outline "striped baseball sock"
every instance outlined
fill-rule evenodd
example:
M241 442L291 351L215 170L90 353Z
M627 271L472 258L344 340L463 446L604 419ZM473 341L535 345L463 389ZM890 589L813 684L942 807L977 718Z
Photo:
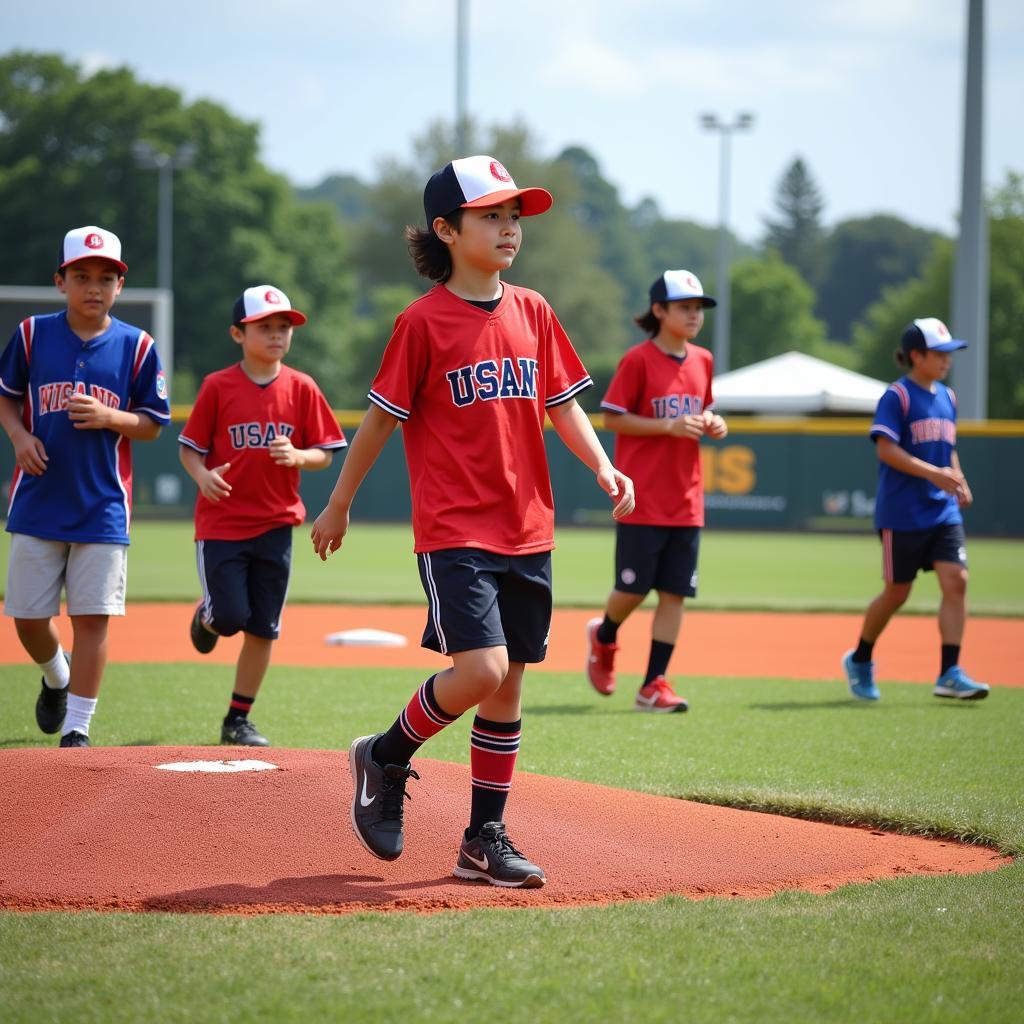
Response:
M477 715L474 719L471 735L471 766L472 786L470 823L466 838L475 838L483 825L489 822L502 821L506 803L510 790L521 737L521 719L510 723L490 721Z
M255 696L247 696L233 691L225 721L230 722L242 718L247 718L249 712L255 700Z
M431 676L421 686L387 732L376 741L372 753L374 761L383 767L389 764L404 765L409 763L413 755L423 743L456 720L460 715L450 715L441 708L434 695L434 681L437 676Z

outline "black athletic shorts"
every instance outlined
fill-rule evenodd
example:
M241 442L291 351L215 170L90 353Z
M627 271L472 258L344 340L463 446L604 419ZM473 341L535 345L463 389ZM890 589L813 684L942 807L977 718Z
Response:
M230 636L240 631L271 640L279 638L281 616L287 595L292 551L292 527L286 524L245 540L213 540L197 541L197 561L204 602L203 617L219 635Z
M632 594L646 594L652 589L687 597L695 597L697 592L700 528L641 525L618 523L616 535L615 575L614 590Z
M422 584L428 600L428 619L421 643L423 647L448 655L464 651L500 646L506 646L510 662L538 663L545 659L552 612L551 552L517 556L502 555L475 548L454 548L418 554L417 559Z
M962 524L946 524L923 530L903 531L879 529L883 555L882 577L886 582L907 583L914 581L918 572L932 570L935 562L950 562L967 568L967 559L964 530Z

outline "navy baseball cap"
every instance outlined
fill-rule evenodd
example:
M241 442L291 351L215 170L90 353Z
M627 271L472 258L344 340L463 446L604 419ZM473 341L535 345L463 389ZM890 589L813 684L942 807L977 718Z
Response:
M542 214L552 206L552 195L544 189L535 187L519 189L508 172L501 163L491 156L477 155L452 161L431 176L424 189L424 208L428 229L432 229L433 221L438 217L443 217L460 208L493 206L515 197L520 198L520 215L527 216Z
M307 322L306 316L298 310L292 308L289 298L284 292L270 285L260 285L247 288L233 305L232 324L253 322L277 314L284 314L294 326L301 326Z
M697 298L700 299L704 308L713 308L718 304L715 299L704 294L702 283L690 270L668 270L651 285L649 293L651 304Z
M953 338L946 324L937 318L923 318L915 320L905 328L900 342L904 353L915 349L926 351L951 352L969 347L967 342Z

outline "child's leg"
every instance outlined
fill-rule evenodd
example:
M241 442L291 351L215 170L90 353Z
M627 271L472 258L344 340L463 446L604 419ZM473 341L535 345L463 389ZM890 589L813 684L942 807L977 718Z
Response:
M227 716L228 720L246 716L256 698L270 663L273 641L250 633L244 633L242 646L236 666L234 688Z
M966 620L966 594L968 578L968 570L962 564L947 562L935 562L933 567L941 589L941 600L938 615L938 620L941 642L940 676L959 662L960 651Z
M883 589L869 605L866 611L862 625L859 644L852 657L853 662L866 662L871 660L874 645L892 617L906 601L912 589L912 582L902 583L886 582Z
M635 609L640 606L645 598L646 594L629 593L613 589L608 596L605 607L604 617L596 633L597 640L603 644L613 644L617 642L617 633L619 628Z
M67 712L61 731L62 737L73 731L88 737L108 654L108 615L71 615L74 657L70 670L70 684L67 702Z
M683 614L684 600L683 596L663 591L658 591L658 603L652 620L652 641L647 669L642 686L645 686L657 677L666 675L669 662L680 630Z
M510 790L521 737L521 694L525 663L517 662L510 664L508 673L498 690L479 704L472 728L470 757L472 782L471 809L467 839L476 836L485 823L503 821L505 807Z
M16 631L23 648L42 670L45 684L50 688L61 689L68 685L69 671L56 627L51 618L39 619L29 619L15 618Z

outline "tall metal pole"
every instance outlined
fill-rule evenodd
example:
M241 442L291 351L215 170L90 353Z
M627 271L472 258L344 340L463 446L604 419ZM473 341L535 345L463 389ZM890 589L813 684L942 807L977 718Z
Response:
M468 0L457 0L456 9L456 85L455 108L455 131L456 157L465 156L467 127L467 48Z
M731 141L731 127L721 126L720 134L719 222L718 226L716 270L716 296L718 303L714 321L713 344L715 371L720 374L728 371L730 367L731 321L731 307L729 205Z
M960 411L964 418L983 419L988 416L988 333L989 255L987 214L984 205L983 161L984 83L984 0L968 0L968 32L967 37L960 231L956 249L951 301L951 324L954 336L968 341L969 347L958 356L954 363L954 378Z
M160 154L157 162L158 174L158 242L157 281L158 287L170 291L172 287L173 231L173 160L168 154Z

